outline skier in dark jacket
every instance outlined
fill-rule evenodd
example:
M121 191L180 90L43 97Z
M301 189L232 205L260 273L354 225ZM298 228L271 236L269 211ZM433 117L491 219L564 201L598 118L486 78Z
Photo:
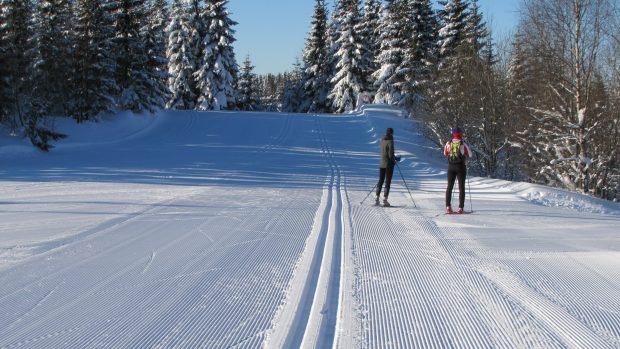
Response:
M444 154L448 160L448 172L447 174L448 184L445 196L446 208L446 213L450 214L453 212L451 206L452 191L453 189L455 180L458 179L459 193L459 206L456 212L460 214L463 213L465 198L465 182L467 170L467 159L471 156L471 152L468 146L463 142L462 137L463 133L458 127L452 128L452 140L447 142L444 148Z
M394 169L397 159L394 152L393 128L387 128L385 136L382 139L380 145L380 163L379 180L376 187L376 199L375 204L379 206L380 199L380 195L382 187L385 181L384 199L383 202L384 206L391 206L387 200L388 198Z

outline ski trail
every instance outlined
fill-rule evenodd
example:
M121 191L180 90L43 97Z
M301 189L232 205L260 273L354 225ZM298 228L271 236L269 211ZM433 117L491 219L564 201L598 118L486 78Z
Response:
M322 116L314 116L321 152L326 163L328 171L320 203L310 235L287 291L287 299L272 322L274 326L266 336L264 347L275 347L328 348L333 346L335 342L341 294L341 278L343 239L343 193L346 187L342 182L342 174L331 150L322 123Z
M321 142L322 151L329 165L331 178L330 187L332 198L336 198L329 213L329 217L327 229L327 243L325 247L325 252L321 265L317 289L312 305L309 322L304 335L301 347L306 348L327 348L332 347L335 341L340 294L342 246L343 230L342 218L343 214L342 209L343 204L341 184L341 171L329 146L323 126L321 117L317 117L316 122Z

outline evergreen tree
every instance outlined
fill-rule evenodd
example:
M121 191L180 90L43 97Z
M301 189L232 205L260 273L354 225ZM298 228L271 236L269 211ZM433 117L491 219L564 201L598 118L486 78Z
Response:
M433 72L437 57L437 35L436 31L437 21L434 14L430 0L411 0L411 9L413 21L412 34L412 42L409 55L411 70L407 80L411 82L413 90L427 94L430 87Z
M6 102L0 102L3 110L9 114L4 116L12 132L17 135L18 131L28 137L32 144L45 151L51 147L48 142L52 140L57 140L66 136L45 128L42 124L43 119L46 115L48 108L46 101L34 94L32 74L33 70L36 65L33 44L37 40L33 33L33 13L35 8L30 0L0 0L0 54L3 54L2 63L5 67L7 75L0 78L4 80L4 84L10 91L2 92L11 98Z
M355 30L360 21L359 4L359 0L341 0L342 5L340 17L340 23L334 36L336 39L338 50L334 56L337 60L335 75L331 81L333 85L329 98L331 101L333 109L337 112L345 112L350 111L356 108L357 97L363 88L364 84L361 67L362 56L361 55L361 41Z
M235 104L236 91L234 85L238 70L232 45L235 40L233 26L237 24L229 18L229 13L226 8L228 1L224 0L207 1L201 16L202 20L206 29L201 45L201 62L194 76L197 80L198 93L198 108L204 110L219 110L226 109Z
M284 85L283 100L283 111L288 112L301 112L301 104L303 97L303 93L304 89L303 82L304 70L301 62L298 57L294 63L292 72L288 75Z
M474 57L481 54L485 48L487 40L490 36L482 17L478 3L478 0L470 0L469 12L466 21L465 32L466 42Z
M240 110L253 111L258 109L257 90L257 78L253 71L254 67L252 64L248 55L244 61L239 81L239 85L238 92L239 90L238 106Z
M167 68L168 62L166 56L167 39L166 36L166 24L169 20L166 0L151 0L146 4L148 16L145 24L142 29L142 35L145 39L145 46L147 54L147 59L145 71L149 78L149 82L151 86L150 100L152 104L151 106L159 108L163 107L169 97L169 92L167 86L167 81L168 77Z
M327 104L327 96L329 92L330 69L329 64L328 50L327 13L324 0L316 0L313 17L311 24L311 29L305 45L303 58L304 60L304 76L303 80L304 88L304 94L303 101L301 105L301 111L306 112L324 112L328 109Z
M355 30L359 35L361 43L360 52L360 60L359 65L361 72L361 80L363 84L362 92L372 92L375 90L374 85L374 81L372 74L379 68L377 62L380 50L380 37L379 26L381 22L381 3L377 0L366 0L364 7L362 21L357 25Z
M188 15L189 11L183 0L173 0L170 21L166 29L168 36L166 56L168 60L168 88L170 95L167 105L168 108L194 109L196 96L196 89L193 74L196 68L196 53L194 44L197 40Z
M396 69L397 74L397 79L394 85L400 93L401 98L397 103L404 107L408 102L404 101L412 99L417 92L412 88L412 82L408 79L412 76L414 63L413 54L415 46L413 31L414 25L413 0L401 0L398 6L399 20L397 25L400 33L402 58Z
M0 124L6 125L10 124L10 116L13 110L11 101L13 100L13 92L12 87L10 84L10 73L9 66L5 63L0 65ZM0 25L0 62L8 62L9 58L9 47L4 41L4 35L6 28ZM0 23L5 23L4 12L1 4L0 7Z
M461 47L465 39L468 39L467 35L468 33L466 28L468 23L467 3L462 0L444 0L438 2L444 7L439 12L441 20L441 26L439 32L439 55L443 64L447 60L454 57L457 53L457 48Z
M72 95L73 104L71 113L78 122L92 119L100 113L112 109L114 104L114 97L118 90L115 79L116 63L113 54L114 24L106 6L106 3L100 0L77 0L76 7L75 42L74 71Z
M73 48L73 30L71 26L73 22L71 4L69 0L40 0L35 16L34 29L35 34L32 41L34 50L34 57L32 73L33 85L33 94L50 106L46 112L60 114L67 114L68 110L69 95L71 90L70 81L72 77L71 66L72 66Z
M16 132L18 128L26 126L27 122L27 113L29 109L28 101L30 100L26 95L30 93L30 87L31 45L32 30L30 14L34 12L31 0L0 0L0 54L2 54L2 65L7 74L2 76L5 89L3 93L10 98L1 102L5 115L4 117L12 132Z
M438 116L435 126L437 131L449 129L453 125L459 125L467 130L465 99L463 95L465 89L458 84L466 82L463 77L469 67L466 63L469 51L466 45L467 4L461 0L439 1L445 7L440 12L441 21L439 33L438 50L439 57L438 74L436 81L434 108Z
M116 38L115 43L116 55L116 82L120 90L120 94L117 100L118 108L140 112L144 110L152 111L158 98L153 91L153 77L147 69L148 55L144 39L143 24L146 18L145 0L118 0L116 11Z
M407 32L404 27L404 23L411 19L406 17L405 7L402 0L386 0L384 7L384 15L380 27L381 37L381 52L378 59L379 69L373 73L373 77L376 81L377 92L375 96L375 102L379 103L398 104L403 96L402 84L405 80L405 76L400 69L404 59L407 46L410 42L404 36Z
M9 74L8 67L3 63L0 67L0 124L6 125L10 124L9 120L9 116L12 110L10 101L12 100L12 89L9 82ZM7 58L6 49L1 43L0 45L0 61L5 62Z
M328 21L327 29L328 51L328 65L329 69L327 73L328 82L331 83L337 72L337 67L339 59L337 54L340 50L341 46L341 42L339 40L341 31L343 30L343 23L347 14L347 4L350 0L334 0L334 8L332 12L331 17ZM329 100L329 95L333 86L330 86L328 91L327 104L325 112L332 112L332 101Z

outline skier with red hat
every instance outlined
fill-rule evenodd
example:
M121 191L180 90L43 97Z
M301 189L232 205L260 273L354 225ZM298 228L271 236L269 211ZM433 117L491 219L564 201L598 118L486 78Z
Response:
M455 126L452 130L452 140L447 142L444 148L444 154L448 160L448 170L447 174L448 184L445 195L446 209L446 213L449 214L453 213L451 205L452 192L456 178L458 179L459 195L459 206L456 212L460 214L464 212L465 196L465 182L467 171L467 160L471 155L471 151L467 144L462 139L463 133L461 129Z

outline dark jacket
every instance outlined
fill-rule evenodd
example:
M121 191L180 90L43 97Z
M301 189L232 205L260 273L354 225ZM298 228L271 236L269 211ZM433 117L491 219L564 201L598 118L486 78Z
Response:
M394 166L396 161L395 162L394 144L393 135L387 135L383 137L380 146L380 156L381 154L380 163L380 168L386 168L389 166Z

